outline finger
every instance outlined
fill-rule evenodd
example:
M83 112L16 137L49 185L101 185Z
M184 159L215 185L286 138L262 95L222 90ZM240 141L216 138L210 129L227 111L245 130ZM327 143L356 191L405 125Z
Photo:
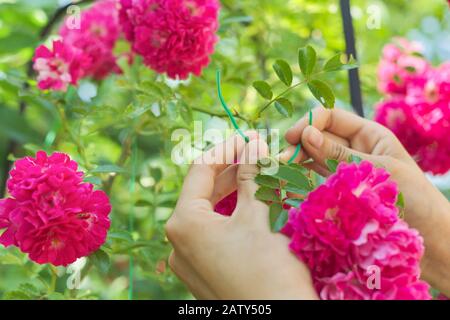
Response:
M214 190L214 183L216 176L228 166L234 163L237 156L241 154L245 147L246 143L242 137L237 134L229 139L213 148L204 154L192 164L188 174L185 179L178 203L183 206L187 201L198 200L205 200L210 201ZM246 134L252 141L258 137L257 133L254 131L246 132Z
M280 161L287 162L292 158L295 152L297 147L293 145L289 145L279 156ZM331 133L324 131L323 134L330 139L331 139L339 143L348 147L350 144L347 140ZM302 148L298 155L297 155L295 159L292 160L293 163L299 163L307 160L310 158L303 148Z
M373 123L350 112L336 108L331 110L320 107L317 107L312 111L313 115L313 126L322 131L327 131L333 134L350 141L364 126L373 126ZM285 137L289 144L297 144L300 140L303 132L308 125L308 116L304 116L291 128L286 132Z
M244 150L239 162L237 174L237 180L238 200L236 210L238 212L240 208L246 208L251 207L255 210L261 209L265 207L265 204L255 199L255 193L259 186L253 181L260 170L257 165L257 161L265 157L270 153L267 144L262 140L254 140L247 144L246 148ZM243 211L249 211L248 209Z
M322 132L325 137L334 141L347 147L350 147L350 142L346 139L336 135L332 133L327 131L324 131Z
M171 269L180 280L185 283L191 293L193 294L196 299L203 300L209 300L218 299L215 293L210 289L208 285L192 267L182 256L173 251L169 258L169 265Z
M232 165L227 168L217 177L215 182L213 194L211 200L212 205L214 206L221 200L233 192L237 190L237 175L238 165Z
M373 156L359 152L358 152L343 145L327 137L320 131L314 127L308 126L304 131L302 137L302 142L306 151L316 163L321 165L322 167L327 168L326 161L328 159L334 159L340 162L348 160L351 155L354 155L364 159L372 160Z
M309 157L300 146L300 151L296 157L292 159L296 151L297 147L297 145L290 145L284 149L279 155L278 158L281 162L285 162L286 163L290 161L294 163L299 163L304 161L308 159Z

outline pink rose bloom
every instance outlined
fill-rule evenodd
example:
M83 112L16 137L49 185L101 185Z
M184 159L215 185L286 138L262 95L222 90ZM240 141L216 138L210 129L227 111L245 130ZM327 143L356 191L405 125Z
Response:
M234 192L224 198L218 202L215 206L214 211L222 215L227 216L231 216L234 211L236 207L237 201L237 191L234 191Z
M378 68L379 90L384 93L389 94L404 94L409 81L422 77L429 71L431 67L427 61L419 54L423 51L420 44L401 38L397 38L393 40L396 43L386 45L383 50L383 55Z
M11 221L11 216L14 216L14 212L17 206L16 200L10 198L0 199L0 230L6 229L0 237L0 243L5 246L16 245L15 234L15 227Z
M387 100L381 103L376 107L375 120L388 128L393 132L422 169L435 174L445 174L450 168L450 139L449 133L450 108L445 106L445 102L432 105L425 103L420 103L412 106L405 103L403 99L398 99Z
M420 280L420 260L423 254L423 240L416 230L409 228L406 223L399 219L396 204L398 190L396 184L389 180L389 175L384 169L376 168L369 162L364 161L359 164L340 163L336 173L329 177L325 183L309 194L307 198L301 205L300 209L292 208L289 213L288 234L291 238L290 248L310 269L315 287L321 299L429 299L428 285ZM379 287L371 287L367 284L371 276L371 268L379 269Z
M354 242L351 251L352 259L355 263L353 268L360 278L364 278L367 270L371 266L376 266L380 268L384 280L390 280L395 282L394 279L401 275L408 277L408 282L417 280L420 275L420 270L418 262L424 254L423 240L415 229L410 229L406 223L399 219L396 223L388 227L373 222L369 232L362 235L358 241Z
M341 272L338 272L331 277L323 278L315 283L317 292L320 292L320 300L370 300L370 294L367 293L366 290L361 290L360 286L359 281L355 276L353 272L349 272L345 274Z
M80 50L73 48L62 41L53 41L53 48L50 49L43 45L39 46L36 50L33 59L33 68L37 73L38 88L42 90L51 89L64 92L69 84L76 85L82 74L82 69L90 62L83 55Z
M237 204L237 199L238 195L237 191L235 191L230 194L222 199L215 205L214 210L216 212L222 215L229 216L231 216L235 209ZM288 210L292 207L284 203L283 206L284 209Z
M441 293L437 298L437 300L441 300L445 301L450 300L450 299Z
M219 1L215 0L120 0L121 5L120 14L120 22L127 38L132 44L133 51L144 57L144 63L159 73L166 73L171 78L186 79L190 73L199 76L204 68L208 65L216 43L218 39L216 35L218 24Z
M107 195L102 191L94 191L92 184L82 182L83 173L77 171L78 165L66 155L61 153L55 153L48 157L45 152L39 151L35 158L27 157L16 162L14 167L11 171L7 185L11 198L0 200L0 229L6 228L0 236L0 243L6 246L15 245L23 252L29 254L30 259L40 264L49 263L57 266L70 264L80 257L87 256L99 249L106 239L107 232L110 226L109 215L111 208Z
M421 50L418 46L403 39L398 45L389 44L385 48L379 71L380 75L379 84L387 95L386 99L376 107L375 120L392 130L419 165L423 170L437 175L444 174L450 170L450 110L450 63L445 63L435 69L422 58L414 53ZM386 79L394 75L397 81L391 82Z
M100 80L108 76L111 72L120 73L121 71L116 62L116 58L113 53L114 47L120 35L120 30L117 4L117 0L102 0L97 2L88 9L83 11L80 18L80 29L73 29L66 19L59 32L59 33L66 43L71 46L82 50L84 55L90 60L90 64L83 69L83 77L92 77L95 79Z
M412 114L412 111L409 105L401 98L397 98L384 101L380 103L376 106L374 120L388 128L393 132L402 143L409 153L413 155L417 153L423 143L420 136L417 135L417 130L416 122Z

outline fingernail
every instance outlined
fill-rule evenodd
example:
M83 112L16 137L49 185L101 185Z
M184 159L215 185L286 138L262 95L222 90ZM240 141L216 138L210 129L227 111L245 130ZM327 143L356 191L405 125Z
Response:
M289 153L288 149L283 150L281 153L278 154L277 159L280 160L285 161L290 158L290 151Z
M321 132L317 129L313 127L311 127L309 136L308 140L311 145L315 148L318 149L322 146L323 142L323 136Z

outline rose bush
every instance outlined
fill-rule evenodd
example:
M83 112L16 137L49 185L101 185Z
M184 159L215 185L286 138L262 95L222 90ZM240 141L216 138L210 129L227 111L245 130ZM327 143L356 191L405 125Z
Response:
M321 97L324 103L344 108L349 106L346 72L320 74L324 60L345 50L338 7L327 2L288 4L282 0L265 1L207 0L112 0L82 1L58 11L58 0L37 0L0 4L0 192L0 243L8 248L0 247L0 294L5 298L33 299L90 298L113 299L190 298L189 293L166 266L171 249L164 234L164 225L174 208L188 164L174 164L171 153L179 142L173 132L182 130L192 137L191 144L197 153L215 141L201 140L194 132L198 126L223 130L231 126L217 96L216 70L221 69L223 93L240 128L278 128L282 131L317 103L305 86L294 87L305 78L298 65L297 48L312 45L317 51L317 62L309 75L332 89ZM356 4L354 23L358 41L360 71L367 114L384 95L385 101L377 108L376 118L395 132L425 170L439 174L448 171L448 63L434 59L439 43L426 43L426 58L415 54L419 47L403 40L404 51L391 45L382 53L382 48L395 37L421 33L419 25L433 18L435 33L448 33L448 7L443 0L420 0L412 4L406 21L404 8L390 2L383 4L390 17L382 21L385 33L367 29L369 0ZM301 209L309 207L313 216L334 212L317 201L318 194L327 199L324 205L347 205L331 195L327 183L310 194L300 209L291 209L292 248L299 256L316 266L326 257L332 259L331 269L314 278L322 298L428 298L426 285L418 280L417 262L423 252L420 236L398 220L395 204L396 188L381 178L380 187L357 189L358 201L341 215L343 229L327 222L327 232L332 232L340 241L331 241L322 228L310 220L306 231ZM369 294L360 286L367 276L361 270L369 264L377 265L387 273L382 284L390 290ZM340 189L345 199L356 197L352 188L362 181L350 174L338 181L356 184ZM219 213L230 215L234 209L235 198L215 207ZM316 251L300 251L296 249L320 240ZM361 267L350 268L348 260L340 261L345 252ZM360 168L384 177L378 170L366 164ZM380 82L375 81L376 68L380 61ZM337 176L347 170L357 170L342 166ZM381 199L383 204L374 209L374 202ZM356 205L367 214L358 215ZM275 197L286 197L281 191Z

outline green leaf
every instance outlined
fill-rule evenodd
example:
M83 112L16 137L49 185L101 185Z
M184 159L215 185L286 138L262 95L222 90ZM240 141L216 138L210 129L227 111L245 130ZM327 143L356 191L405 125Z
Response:
M293 185L299 187L303 189L312 190L312 188L311 184L309 180L301 171L289 166L284 165L280 165L279 169L277 173L272 176L274 176L280 179L284 180Z
M178 115L178 110L179 110L176 102L172 101L169 101L166 105L166 112L168 117L170 121L174 121L177 119Z
M329 85L322 81L317 79L308 82L308 86L311 92L318 101L326 108L330 109L334 108L335 101L335 97L333 92Z
M0 101L0 136L5 136L18 142L21 144L28 143L26 142L38 143L42 139L39 133L33 129L33 126L17 111L9 108L4 105Z
M253 84L253 86L262 97L268 100L272 99L273 95L273 93L271 87L267 82L263 81L255 81Z
M402 218L404 218L405 208L405 203L404 196L402 192L399 192L397 200L396 205L399 209L399 216Z
M102 180L98 177L94 176L84 177L84 182L90 183L95 185L100 186L102 184Z
M109 164L107 165L101 165L92 170L91 173L123 173L127 171L123 168L113 164Z
M397 202L396 201L396 206L403 209L405 208L405 204L404 197L403 193L400 192L398 195Z
M267 187L272 189L276 189L279 188L280 184L280 182L275 178L271 176L267 175L262 175L260 174L255 177L255 182L259 185Z
M280 231L285 225L288 220L288 211L286 210L282 210L274 224L272 226L272 231L275 232L275 233Z
M189 125L192 123L193 119L193 115L192 110L189 105L188 105L183 101L180 103L179 103L181 110L180 108L180 113L182 118L185 123Z
M54 292L47 295L47 299L50 300L65 300L65 296L62 294L58 292Z
M326 162L328 169L331 173L335 173L337 169L337 167L339 164L339 162L337 160L333 159L326 159Z
M274 203L270 205L269 210L269 218L271 229L272 230L274 230L274 227L278 220L279 216L283 209L281 204L279 203Z
M4 255L0 255L0 265L23 265L23 261L18 257L6 251Z
M101 249L99 249L89 257L92 259L93 264L98 268L100 272L105 273L107 273L110 267L110 260L109 256L106 252Z
M304 201L300 199L290 198L288 199L286 199L285 202L286 204L296 208L299 208L301 203Z
M298 163L290 163L292 164L288 164L288 166L296 170L298 170L304 174L308 173L308 169L307 169L302 165Z
M19 290L29 295L30 296L39 296L40 292L40 291L34 284L30 283L23 283L19 285Z
M355 61L351 55L350 60L346 62L342 61L345 59L345 54L339 53L334 56L327 61L324 66L323 70L326 72L332 72L336 71L353 69L358 67L358 65L356 61Z
M300 68L302 73L305 77L309 77L312 73L316 64L317 59L317 55L316 52L313 47L309 46L299 49L298 59Z
M276 201L274 202L280 201L279 197L275 191L276 190L266 187L263 186L259 188L255 194L255 196L258 200L265 201Z
M155 84L165 97L169 97L173 95L173 91L172 90L166 83L162 82L155 82Z
M157 184L162 178L162 172L161 168L150 168L150 173L151 175L154 179Z
M292 71L289 65L286 61L282 60L276 60L275 65L274 63L273 67L278 77L286 86L290 86L292 84L293 76Z
M309 190L310 192L312 188L302 188L292 184L289 183L284 186L284 190L285 190L288 192L294 193L296 194L305 195L309 193Z
M411 55L414 56L421 58L424 58L424 55L422 53L418 52L412 52Z
M396 82L398 84L402 84L403 81L402 80L398 75L399 74L395 74L393 77L394 82Z
M293 112L293 106L291 102L288 99L284 98L280 98L275 101L275 107L279 113L286 117L291 117Z
M22 291L14 290L16 291L10 291L5 293L3 297L6 300L29 300L34 299Z
M145 93L145 95L153 96L155 98L163 98L164 96L164 92L156 82L154 82L146 80L147 81L143 81L138 88L141 91Z
M150 207L154 205L150 202L146 200L142 199L141 199L137 201L136 201L134 205L134 206L139 207Z
M362 158L361 158L358 156L354 155L350 155L348 160L346 161L350 163L355 163L360 164L362 162Z
M127 231L121 230L117 230L119 231L113 231L108 233L108 240L115 240L129 242L133 242L133 239L131 234Z

